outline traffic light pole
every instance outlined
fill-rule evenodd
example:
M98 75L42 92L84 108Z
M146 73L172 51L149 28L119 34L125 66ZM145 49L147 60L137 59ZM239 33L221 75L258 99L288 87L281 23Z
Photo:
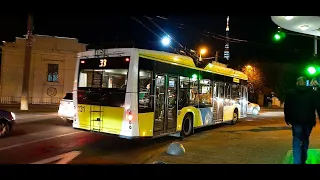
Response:
M314 36L314 53L316 57L317 54L317 36Z
M299 36L310 37L308 38L313 37L314 39L314 54L316 57L317 53L317 42L319 38L320 37L304 34L298 33L294 33L286 31L283 31L281 27L278 31L279 32L285 32L283 33L290 35Z

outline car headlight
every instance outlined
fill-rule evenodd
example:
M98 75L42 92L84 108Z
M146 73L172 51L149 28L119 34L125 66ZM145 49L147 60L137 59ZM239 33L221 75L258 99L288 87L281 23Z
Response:
M11 115L14 121L15 119L16 121L16 115L12 112L11 111Z

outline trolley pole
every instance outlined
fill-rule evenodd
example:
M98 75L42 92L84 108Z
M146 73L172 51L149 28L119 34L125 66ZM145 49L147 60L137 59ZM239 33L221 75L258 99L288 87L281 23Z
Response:
M25 51L25 58L23 74L22 92L21 95L21 102L20 109L23 110L28 110L29 91L29 85L30 67L31 55L32 43L32 39L33 21L33 16L30 14L28 15L27 28L26 44Z

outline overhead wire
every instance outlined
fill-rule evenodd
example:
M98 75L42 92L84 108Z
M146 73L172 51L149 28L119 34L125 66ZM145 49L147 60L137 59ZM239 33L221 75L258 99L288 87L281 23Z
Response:
M161 39L161 37L146 25L139 20L133 16L130 17L140 24L145 28L148 30L160 39ZM175 47L174 49L170 44L169 46L172 50L176 51Z
M181 23L176 21L174 22L173 20L169 20L169 18L164 17L160 16L156 16L156 18L170 22L173 22L178 25L177 28L186 30L197 31L202 35L209 37L211 37L222 41L226 41L227 40L232 43L245 43L253 45L267 47L276 50L280 50L288 52L297 52L308 53L301 50L295 49L282 48L280 49L273 46L260 43L247 40L239 39L238 38L226 37L226 36L215 33L213 33L207 30L201 30L197 28L192 27L192 26ZM150 18L152 19L151 16ZM153 19L155 19L154 17ZM181 27L182 26L184 27Z
M226 36L211 32L207 30L200 30L196 28L192 28L194 27L181 23L177 22L174 22L179 25L178 29L179 28L182 29L186 29L180 26L186 26L185 27L187 28L202 32L202 34L207 35L211 35L211 36L216 38L219 39L224 40L228 39L237 42L235 41L243 42L247 42L247 40L238 39L236 38L226 37ZM157 18L168 21L173 21L166 18L160 16L156 16Z
M165 34L171 39L175 41L181 48L184 48L184 46L174 38L172 37L161 28L158 24L153 21L151 17L145 16L144 17L146 18L154 25Z
M182 50L185 54L191 57L196 61L197 61L199 57L198 56L196 52L197 51L194 51L190 49L185 46L184 46L174 38L169 35L164 29L152 20L153 19L147 16L143 16L146 18L154 25L165 34L171 39L177 43L180 47L181 48L179 52Z

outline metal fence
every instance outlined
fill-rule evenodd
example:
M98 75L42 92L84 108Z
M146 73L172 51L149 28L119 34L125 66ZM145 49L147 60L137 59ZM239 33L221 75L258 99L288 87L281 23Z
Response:
M59 97L29 97L29 104L50 104L55 105L60 103L61 98ZM20 104L21 100L21 97L0 97L0 104Z

